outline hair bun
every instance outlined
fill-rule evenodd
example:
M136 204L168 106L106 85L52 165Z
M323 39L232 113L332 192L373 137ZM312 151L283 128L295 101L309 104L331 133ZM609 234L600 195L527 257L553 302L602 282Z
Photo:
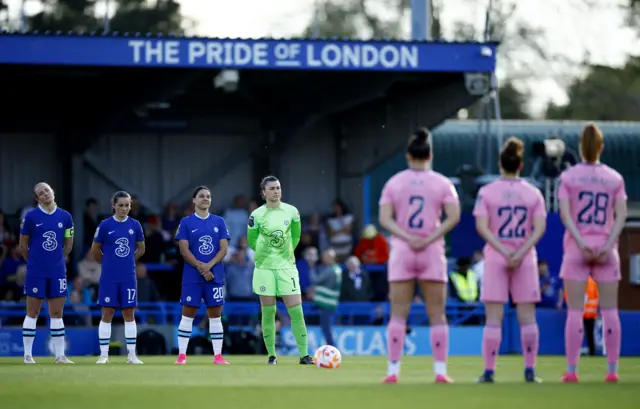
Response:
M519 139L512 137L506 141L506 142L503 149L503 152L509 155L519 155L524 149L523 143Z
M421 143L425 143L428 141L429 135L430 134L428 129L423 127L418 129L414 132L415 140L416 142Z

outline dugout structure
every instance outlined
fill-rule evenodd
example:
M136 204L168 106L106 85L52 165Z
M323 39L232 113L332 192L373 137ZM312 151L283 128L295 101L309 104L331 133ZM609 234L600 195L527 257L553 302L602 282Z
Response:
M0 141L2 197L20 197L37 176L23 171L24 184L9 172L13 163L40 163L53 154L61 174L57 188L65 206L73 211L79 233L82 229L82 208L87 195L101 195L83 175L88 168L108 182L111 188L121 188L138 195L142 204L153 213L160 212L164 201L185 194L197 178L191 176L181 181L183 186L166 186L169 181L149 181L161 187L161 196L151 197L142 186L137 186L89 149L106 134L180 131L182 135L226 132L251 136L238 146L215 146L226 153L207 168L200 180L212 186L249 159L254 180L267 173L300 175L313 167L313 159L323 155L342 155L330 162L334 168L330 180L316 178L311 181L332 186L327 194L344 198L362 213L362 176L370 169L399 150L415 126L435 126L491 91L491 74L495 71L497 43L472 43L271 39L215 39L133 34L84 35L73 33L4 33L0 35L0 86L5 104L0 134L36 134L54 138L56 145L9 146ZM287 169L286 150L297 139L309 137L308 128L322 119L330 121L328 138L335 138L336 149L322 153L316 150L299 153L309 161ZM303 213L317 198L306 194L295 201ZM143 161L135 164L123 160L119 165L144 173ZM378 123L374 124L347 123L355 114ZM290 182L289 191L304 187ZM136 154L148 155L152 145ZM118 149L128 150L128 143L121 143ZM171 154L165 153L161 160L168 162ZM257 126L247 128L248 118Z

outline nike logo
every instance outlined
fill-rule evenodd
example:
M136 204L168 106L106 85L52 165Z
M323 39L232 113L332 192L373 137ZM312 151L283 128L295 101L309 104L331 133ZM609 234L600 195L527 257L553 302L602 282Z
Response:
M192 233L196 232L198 229L193 229L195 230L191 230Z
M44 224L42 223L38 224L36 224L36 227L42 226Z
M116 231L109 231L108 233L109 235L115 232Z

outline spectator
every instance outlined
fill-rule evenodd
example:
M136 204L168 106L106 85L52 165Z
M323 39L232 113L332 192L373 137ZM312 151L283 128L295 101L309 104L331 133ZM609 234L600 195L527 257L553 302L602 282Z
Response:
M255 251L248 246L248 242L246 236L242 235L244 236L240 236L236 242L230 242L234 245L230 245L224 260L226 262L230 262L238 252L240 256L240 260L245 258L248 260L253 261L255 256Z
M21 293L21 289L18 285L18 271L20 266L27 264L21 257L19 253L17 243L8 249L3 245L4 249L0 255L0 298L6 298L3 296L10 292L14 296Z
M87 287L91 291L93 295L97 295L97 291L101 274L101 264L97 261L95 259L91 251L87 251L84 258L79 262L77 266L78 272L78 276L83 279Z
M306 249L310 247L316 247L313 243L313 237L311 233L306 231L301 234L300 242L294 251L295 260L299 260L303 258L303 254Z
M479 299L479 294L478 279L474 272L470 269L471 261L468 257L460 257L457 262L458 269L449 275L450 279L449 284L450 292L450 296L465 304L475 304Z
M563 300L561 280L556 276L550 275L547 261L543 259L539 259L538 262L539 277L540 281L541 301L537 305L538 307L545 308L557 308L559 304L561 308Z
M178 226L180 221L179 212L179 206L174 203L168 203L165 208L165 210L162 219L162 229L168 232L172 232L176 230Z
M137 288L138 301L143 302L157 302L162 301L154 282L149 278L146 265L142 263L137 263L136 266Z
M319 274L318 269L319 268L318 263L319 257L317 248L313 247L307 247L301 256L304 257L295 263L299 273L299 280L301 289L305 294L305 298L309 300L313 300L313 288L310 287L314 277L315 277Z
M76 325L87 326L91 325L91 315L89 306L92 302L92 296L90 290L86 287L83 279L78 276L73 281L72 286L68 292L66 304L71 305L75 314L67 318L71 325Z
M303 231L309 233L311 236L311 242L313 246L317 248L321 252L328 248L325 226L324 226L321 215L318 213L312 213L309 218L309 222L303 225Z
M340 297L342 276L342 270L336 262L336 257L334 249L326 249L322 255L322 264L312 279L313 291L313 302L317 307L319 312L322 331L325 340L328 345L335 345L333 340L331 327L335 310L338 305Z
M346 270L343 274L341 297L341 301L360 302L366 302L371 301L373 294L370 277L366 271L361 270L361 265L359 259L354 256L350 256L346 261Z
M354 216L349 211L345 203L338 199L333 202L333 212L327 221L327 230L329 241L329 245L336 251L336 258L339 263L343 263L352 252L353 248L353 240Z
M252 279L254 267L254 254L247 244L246 237L242 236L239 240L236 248L228 252L226 262L228 263L225 267L225 286L226 294L229 300L238 301L254 301L255 297L252 286Z
M223 215L227 227L229 231L231 243L236 243L242 236L246 235L247 223L249 215L246 204L246 200L243 195L238 195L233 198L232 207L226 210Z
M8 221L5 214L1 208L0 211L0 251L2 251L2 245L9 247L16 243L16 238L11 229ZM0 257L2 257L2 253L0 253Z
M166 259L166 252L167 242L171 240L170 234L162 229L161 220L158 216L150 216L147 221L147 227L145 235L146 250L140 261L147 263L164 263Z
M142 206L137 195L132 195L131 202L131 209L129 215L129 216L138 220L142 222L142 221L146 220L147 216Z
M375 226L370 224L365 227L362 232L360 241L358 243L354 251L354 255L364 264L377 265L381 265L387 263L389 258L389 247L386 238L377 230Z
M484 265L483 250L476 250L472 257L472 264L471 269L475 274L478 280L478 285L480 289L484 274Z

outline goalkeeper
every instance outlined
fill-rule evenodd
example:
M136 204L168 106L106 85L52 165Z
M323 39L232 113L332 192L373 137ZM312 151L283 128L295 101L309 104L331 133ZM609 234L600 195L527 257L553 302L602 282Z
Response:
M296 340L300 356L299 364L314 365L313 360L308 354L307 332L303 312L298 272L295 265L294 250L300 241L301 229L300 214L294 206L281 202L282 192L279 180L274 176L266 176L260 183L261 195L266 203L252 212L248 222L248 230L247 237L249 245L255 252L255 267L253 277L253 292L259 295L262 315L261 323L264 342L269 356L267 364L277 364L275 344L275 335L276 297L281 297L287 308L291 321L291 330Z

